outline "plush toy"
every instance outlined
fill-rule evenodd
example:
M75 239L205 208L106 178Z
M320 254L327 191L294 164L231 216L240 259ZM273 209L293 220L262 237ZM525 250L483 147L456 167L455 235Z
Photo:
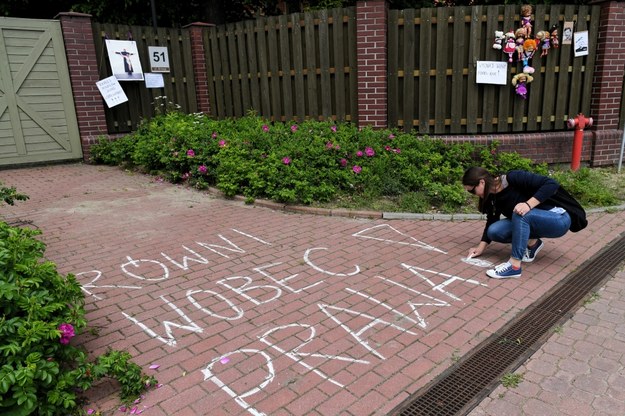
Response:
M532 14L532 6L528 4L521 6L521 27L525 30L526 36L526 37L530 37L532 32L531 16Z
M502 49L502 46L505 39L504 32L502 31L495 31L495 37L494 42L492 46L493 49L500 50Z
M540 56L542 57L547 55L551 46L551 34L547 31L540 31L536 33L535 38L537 45L539 45L541 49L541 54Z
M516 58L520 61L522 59L523 51L523 45L524 43L526 38L525 33L525 29L523 28L519 28L515 31L516 43L516 49L518 57Z
M533 67L530 66L529 62L532 58L536 50L536 40L532 39L526 39L523 45L523 52L522 56L523 66L523 72L527 74L531 74L535 71Z
M551 43L554 49L555 48L559 48L558 31L558 26L554 24L550 29L550 33Z
M516 49L516 42L515 35L513 30L509 30L505 35L505 43L503 47L503 52L507 54L508 54L508 62L511 63L513 62L513 54L515 53Z
M527 99L528 90L526 85L533 81L533 77L526 73L520 73L515 75L512 79L512 84L515 88L515 93L524 99Z

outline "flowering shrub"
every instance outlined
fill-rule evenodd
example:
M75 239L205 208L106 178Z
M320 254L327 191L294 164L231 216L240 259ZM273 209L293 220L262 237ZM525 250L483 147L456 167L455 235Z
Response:
M140 367L130 362L130 354L112 350L96 358L95 362L88 361L87 353L74 344L73 337L86 327L83 295L78 283L73 275L62 276L57 272L54 263L42 260L45 245L35 238L41 232L25 228L12 227L0 221L0 415L68 415L79 413L81 393L90 387L94 381L105 376L115 377L120 383L122 400L136 399L143 390L156 382L153 378L142 375Z
M310 121L282 123L273 123L253 115L234 120L213 120L198 114L187 115L171 112L144 122L136 132L114 141L104 140L91 147L92 159L96 163L131 164L149 173L156 174L174 182L186 182L200 189L215 185L227 196L244 195L247 201L263 198L285 203L320 204L345 200L349 204L365 204L369 201L384 199L396 202L396 209L423 212L435 208L441 211L455 212L466 203L468 197L460 184L460 178L467 167L477 164L502 170L521 166L536 170L529 160L510 153L502 165L495 146L474 145L469 143L452 143L389 130L360 129L348 123Z

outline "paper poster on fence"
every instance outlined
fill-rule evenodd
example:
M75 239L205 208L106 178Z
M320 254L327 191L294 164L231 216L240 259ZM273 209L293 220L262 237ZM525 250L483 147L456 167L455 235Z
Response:
M119 82L115 76L112 76L96 82L96 84L100 92L106 103L109 108L113 107L117 105L129 101Z
M507 81L508 67L508 63L504 61L477 61L476 70L476 83L506 85Z
M106 46L113 75L120 81L143 81L144 78L136 43L135 41L110 40L106 39Z

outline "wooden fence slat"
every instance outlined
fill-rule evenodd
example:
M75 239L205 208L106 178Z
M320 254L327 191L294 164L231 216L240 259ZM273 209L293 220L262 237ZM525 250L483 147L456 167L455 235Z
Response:
M348 32L348 45L350 45L347 52L350 71L349 82L349 91L352 93L348 95L350 100L349 104L350 116L348 119L357 122L358 110L358 104L356 95L357 89L357 61L355 44L356 46L356 25L355 21L356 11L355 7L346 8L347 12L348 22L347 28Z
M247 56L248 52L246 48L246 30L243 22L239 22L235 24L234 31L234 38L236 55L239 65L239 71L241 102L242 111L244 115L251 109L253 108L250 95L250 87L251 77L248 65L248 60Z
M316 50L314 17L313 13L306 13L304 18L305 24L306 54L306 74L308 106L308 116L312 118L317 119L319 112L317 89L317 77L316 70L317 66L316 57Z
M587 116L591 113L591 100L587 98L592 96L593 81L594 73L594 62L596 62L596 46L598 43L598 38L600 18L600 6L594 5L589 9L590 17L590 22L588 27L589 37L589 54L585 60L585 67L583 85L580 95L587 99L582 99L581 112Z
M463 99L466 88L466 82L464 74L465 60L466 42L468 38L464 18L467 13L467 7L454 7L454 20L452 28L453 32L453 42L454 46L453 51L452 78L451 87L452 92L451 99L451 116L450 133L461 133L462 129Z
M342 9L336 8L331 10L332 23L332 40L330 43L333 47L333 65L335 69L334 74L334 86L332 89L335 103L334 108L335 108L334 115L336 119L344 121L346 112L345 103L345 97L348 93L345 88L345 81L346 79L344 58L346 50L344 42L344 26L342 16Z
M560 75L557 72L560 68L556 65L559 61L560 48L553 45L552 44L547 56L541 60L543 60L544 73L541 74L544 78L543 88L541 90L542 106L540 116L541 120L537 128L544 131L551 130L554 124L551 116L555 110L555 102L556 98L553 89L557 79ZM550 30L553 25L558 25L560 35L562 26L559 20L561 6L553 5L548 8L549 21L545 23L545 30Z
M236 35L236 28L235 24L228 24L224 33L227 46L227 60L229 64L229 77L231 86L232 98L232 115L236 117L240 117L244 115L241 102L241 86L242 78L236 53L235 39Z
M215 89L215 95L216 99L215 103L216 115L219 117L227 117L224 93L224 72L222 68L222 63L219 51L219 29L215 27L210 29L210 46L213 77L213 85Z
M281 78L282 90L282 97L283 119L284 121L292 119L294 114L293 109L294 108L292 90L292 79L291 70L292 66L290 50L291 50L289 31L288 18L286 15L278 16L279 28L278 38L280 46L280 70L282 74Z
M225 107L225 115L228 117L232 117L236 114L234 113L233 74L232 69L230 66L228 42L228 25L221 27L218 31L219 53L222 62L221 66L224 71L222 79L223 84Z
M328 17L327 9L323 9L318 11L319 25L319 45L327 45L327 47L319 47L319 54L320 82L321 98L321 119L327 119L332 117L332 87L330 79L330 49Z
M415 33L416 27L414 23L415 19L415 10L405 10L403 14L404 21L403 30L404 34L403 39L403 62L399 62L403 70L403 86L400 82L400 92L403 96L403 105L400 110L401 118L403 121L403 130L407 132L411 131L415 125L415 102L418 98L420 94L415 84L416 52L417 46L415 41L416 35Z
M554 128L558 130L565 128L565 120L568 116L568 104L570 97L570 81L569 67L574 53L572 44L568 45L561 43L560 48L561 53L560 58L560 66L556 97L557 95L556 106ZM564 12L564 22L570 21L574 21L575 5L566 5Z
M452 53L446 46L448 43L448 34L449 30L447 24L450 13L450 9L446 7L437 8L436 41L436 72L434 85L434 89L436 97L434 108L434 133L441 134L446 134L446 127L448 100L447 99L448 95L447 80L448 57Z
M419 132L422 134L430 134L430 108L431 86L430 74L431 64L431 55L433 52L431 45L432 33L432 15L433 9L429 8L421 9L420 18L421 21L419 31L419 50L425 52L420 54L418 63L419 73L418 117L419 119Z
M292 54L294 74L294 87L293 87L295 102L295 114L300 121L303 121L306 117L306 93L304 79L303 42L302 33L302 27L300 23L300 18L299 14L292 14L290 17L290 22L292 29Z
M516 57L513 53L512 61L508 65L509 74L507 75L506 86L501 88L499 98L498 113L497 132L505 132L509 131L510 125L508 117L513 106L513 100L517 97L511 84L511 80L516 72L516 66L514 62L516 61ZM516 12L518 6L514 5L506 5L504 8L503 28L505 33L511 30L514 31L517 25L515 20ZM504 59L509 60L509 56L505 56Z
M478 133L478 125L477 121L478 115L479 91L475 82L476 76L476 69L477 62L480 58L480 54L482 49L483 41L481 26L481 17L483 14L483 6L475 6L471 8L470 38L469 43L469 61L467 66L468 70L468 83L466 93L467 97L466 124L467 133Z
M596 48L596 42L592 42L592 37L589 32L588 37L588 55L584 56L575 57L573 63L573 69L571 79L571 95L577 99L571 99L569 102L568 118L573 118L582 111L582 106L584 99L582 95L583 84L582 83L583 72L590 58L593 58L594 63L594 50L591 56L591 50ZM586 20L589 12L589 6L579 6L577 17L575 32L582 32L588 30L588 24ZM573 49L574 54L576 47L574 43Z
M278 48L276 26L278 21L274 15L267 18L266 30L267 34L267 48L269 55L269 65L270 75L269 79L271 102L271 111L272 119L278 121L282 121L282 101L280 91L280 61Z
M496 91L500 90L499 86L488 84L482 84L480 87L482 91L482 132L489 133L493 131L493 120L495 116L495 102ZM498 61L502 60L501 51L493 49L492 45L496 30L501 30L498 22L499 10L499 6L489 6L485 8L487 20L486 25L486 35L491 37L490 45L485 49L487 61Z
M388 51L387 68L388 78L387 85L388 97L398 97L399 93L398 68L398 62L399 54L398 50L399 44L399 33L398 22L399 12L396 10L389 10L388 21L388 31L387 35L388 45ZM398 100L389 98L387 107L388 119L389 125L397 125L399 117L398 104Z
M265 26L265 20L261 19L258 19L256 28L257 30L256 35L256 47L258 59L258 68L260 80L261 108L261 115L272 119L272 113L270 97L270 88L268 74L267 51L267 44Z
M542 51L539 44L529 64L536 70L532 75L534 80L529 86L530 91L528 100L527 119L526 129L532 131L537 130L538 122L538 116L542 114L542 105L544 105L543 96L543 89L545 70L545 66L548 56L544 57L540 56ZM532 38L538 31L548 30L545 26L545 5L535 5Z
M248 19L245 23L245 46L250 82L249 80L250 88L251 104L252 108L256 109L259 114L262 114L261 95L259 79L259 75L256 42L256 30L254 22Z

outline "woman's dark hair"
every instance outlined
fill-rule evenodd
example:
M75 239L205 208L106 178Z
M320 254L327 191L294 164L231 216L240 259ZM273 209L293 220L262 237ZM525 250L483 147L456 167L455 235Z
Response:
M463 185L475 187L479 185L480 180L484 180L484 192L483 197L480 197L478 203L478 209L481 213L485 213L485 203L492 190L496 189L500 178L492 175L489 171L482 167L471 167L465 171L462 180Z

